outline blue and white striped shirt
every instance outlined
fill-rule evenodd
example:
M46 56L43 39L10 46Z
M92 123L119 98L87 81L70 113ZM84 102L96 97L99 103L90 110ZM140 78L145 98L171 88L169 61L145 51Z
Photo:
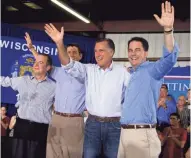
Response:
M12 78L6 77L2 77L0 78L0 82L1 86L6 87L12 87L13 90L18 91L19 95L18 96L18 101L15 106L18 107L18 115L20 118L40 123L44 123L47 124L50 122L51 118L52 106L54 102L56 83L47 77L44 80L40 81L36 80L36 78L32 76L24 76L20 77Z

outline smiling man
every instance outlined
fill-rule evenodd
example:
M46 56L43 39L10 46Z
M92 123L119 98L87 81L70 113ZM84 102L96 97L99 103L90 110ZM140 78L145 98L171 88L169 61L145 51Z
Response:
M156 62L152 63L146 60L148 53L149 46L147 41L143 38L139 37L135 37L131 39L128 43L128 57L132 67L131 73L132 75L131 79L125 93L125 98L123 106L121 120L120 120L122 129L121 130L120 144L119 147L118 158L158 158L161 150L161 145L158 136L156 132L157 114L157 104L159 96L160 88L161 87L164 75L168 73L172 68L177 61L178 49L177 45L174 44L173 30L174 18L174 7L168 2L161 4L162 14L161 19L156 15L154 15L159 24L164 28L164 37L165 45L163 49L163 57Z
M18 91L19 95L18 101L15 106L18 107L18 117L16 121L16 124L14 128L14 137L10 143L9 150L7 150L11 152L5 153L10 155L5 156L11 158L46 158L46 143L48 128L48 124L50 123L52 106L54 101L55 91L56 86L55 82L47 77L47 73L50 69L52 65L52 60L48 55L42 54L37 57L33 67L33 76L24 76L12 78L6 77L1 77L0 82L1 86L6 87L11 87L13 90Z
M46 32L53 40L56 44L58 49L58 54L64 70L74 78L85 84L86 88L86 107L89 114L87 121L86 121L84 141L83 156L85 158L93 158L100 157L103 146L103 153L105 157L113 158L117 157L120 133L120 122L121 110L123 101L124 91L129 82L130 76L129 72L122 66L114 64L112 60L115 50L115 46L112 40L106 38L97 40L95 44L94 53L95 51L95 58L98 64L83 64L74 60L70 58L68 53L64 50L63 38L64 32L62 28L60 33L52 24L46 27Z

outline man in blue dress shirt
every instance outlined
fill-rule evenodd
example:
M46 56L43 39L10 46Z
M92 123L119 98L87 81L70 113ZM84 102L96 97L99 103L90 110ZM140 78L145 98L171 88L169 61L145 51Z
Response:
M173 34L174 14L174 7L168 2L166 2L161 5L162 15L160 19L156 14L154 16L158 22L164 29L164 34L165 46L163 49L163 57L155 63L152 63L146 60L147 55L149 46L147 41L140 37L135 37L131 39L128 43L128 57L130 62L132 66L131 74L132 74L128 87L125 92L125 98L122 111L121 121L121 132L120 143L118 153L118 158L156 158L159 156L161 149L161 144L156 131L157 116L156 115L157 109L157 105L159 94L160 88L162 84L162 79L172 68L177 61L177 57L178 49L174 42Z
M176 112L176 102L174 98L170 95L168 95L168 88L166 84L162 84L160 91L159 102L158 100L157 109L157 121L158 119L157 124L158 128L156 129L159 130L161 132L162 132L164 128L170 126L170 114Z

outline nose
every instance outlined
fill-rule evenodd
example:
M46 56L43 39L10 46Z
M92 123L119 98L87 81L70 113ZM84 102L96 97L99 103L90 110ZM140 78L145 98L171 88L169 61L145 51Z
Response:
M38 61L37 63L36 61L34 64L35 67L39 65Z
M96 51L95 54L95 56L100 56L101 54L101 52L100 51Z

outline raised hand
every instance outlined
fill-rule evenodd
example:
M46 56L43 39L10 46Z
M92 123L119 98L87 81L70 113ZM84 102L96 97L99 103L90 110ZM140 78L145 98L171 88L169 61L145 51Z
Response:
M32 41L29 34L26 32L24 37L26 41L27 45L27 46L29 49L33 48Z
M159 16L155 14L154 15L155 18L159 24L163 27L164 27L165 32L166 31L168 31L172 30L174 22L174 8L175 7L171 6L171 3L167 1L164 3L166 4L162 3L161 8L161 18L159 18Z
M64 30L63 26L62 28L61 26L61 31L60 32L56 29L54 25L50 23L51 24L45 24L44 29L45 27L45 32L50 36L53 41L57 44L61 42L63 42Z

